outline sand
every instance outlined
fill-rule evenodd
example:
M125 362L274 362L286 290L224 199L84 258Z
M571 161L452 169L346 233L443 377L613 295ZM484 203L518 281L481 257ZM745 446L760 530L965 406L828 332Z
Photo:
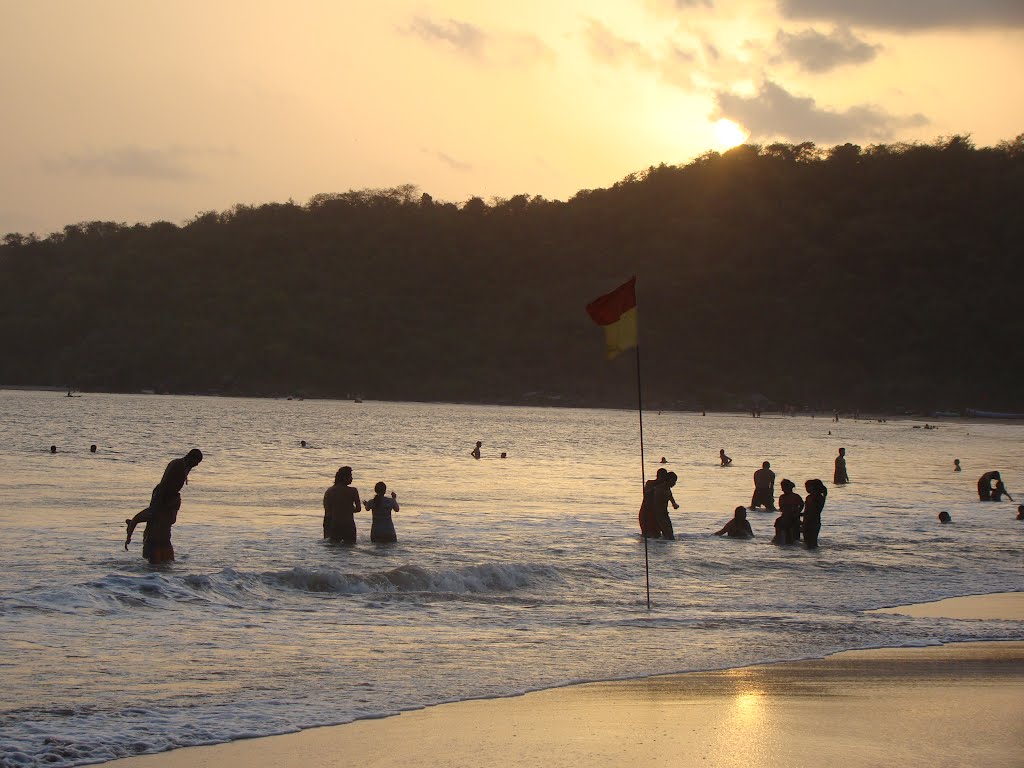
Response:
M387 718L213 746L191 748L106 763L111 768L325 768L333 766L436 768L451 766L678 766L771 767L852 766L978 766L1016 768L1024 767L1024 641L969 643L923 648L850 651L819 660L565 687L511 698L446 704ZM914 615L963 617L1021 620L1024 593L1013 593L884 610ZM1020 627L1010 623L1008 636L1023 635Z

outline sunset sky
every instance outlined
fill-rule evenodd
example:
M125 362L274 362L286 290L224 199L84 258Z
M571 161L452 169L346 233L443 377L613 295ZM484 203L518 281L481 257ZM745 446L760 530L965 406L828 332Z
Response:
M340 0L0 0L0 94L3 106L0 151L0 232L46 233L79 221L184 222L201 211L292 199L303 204L314 194L411 183L442 200L527 194L565 200L581 189L608 186L627 174L659 163L678 164L740 142L884 143L967 133L981 146L1024 134L1024 1L1004 0L528 0L502 4L485 0L381 0L375 3Z

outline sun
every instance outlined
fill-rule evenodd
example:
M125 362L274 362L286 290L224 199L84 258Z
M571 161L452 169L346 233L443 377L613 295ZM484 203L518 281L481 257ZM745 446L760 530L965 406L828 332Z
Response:
M749 132L733 121L728 119L722 118L715 123L713 127L713 131L718 150L728 150L745 142L749 136Z

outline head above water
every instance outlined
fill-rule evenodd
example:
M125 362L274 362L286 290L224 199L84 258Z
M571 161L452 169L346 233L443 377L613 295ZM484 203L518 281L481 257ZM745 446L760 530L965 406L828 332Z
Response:
M193 448L184 456L185 463L189 468L193 468L203 461L203 453L197 448Z
M51 454L58 452L57 451L57 447L55 445L51 445L49 450Z
M1020 520L1024 520L1024 505L1018 505L1016 519Z
M950 514L946 511L941 511L938 515L938 520L942 523L946 523L951 522L951 518Z
M337 470L334 482L337 484L341 484L346 485L351 483L353 479L352 468L349 466L342 466Z
M90 452L94 453L97 451L97 447L96 444L91 444L90 447Z

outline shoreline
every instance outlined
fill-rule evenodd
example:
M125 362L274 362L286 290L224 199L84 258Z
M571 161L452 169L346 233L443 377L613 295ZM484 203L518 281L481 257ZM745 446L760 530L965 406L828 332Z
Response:
M232 399L285 401L338 402L435 405L451 405L627 411L633 410L629 405L566 402L559 397L546 397L497 400L461 400L403 399L397 400L379 399L367 396L344 397L292 394L252 394L208 391L178 392L160 392L152 390L87 390L73 389L74 397L92 394L157 397L202 397ZM840 412L841 422L874 423L881 421L927 421L939 424L1000 424L1007 425L1024 424L1024 413L1015 415L1007 413L994 416L985 416L917 411L900 413L893 411L861 411L856 419L851 412ZM644 411L651 413L670 413L752 418L749 409L708 409L648 404ZM790 413L780 410L767 410L759 419L819 418L828 423L834 423L828 410L814 411L803 410ZM0 391L27 392L66 392L69 388L60 386L0 384Z
M367 766L511 765L515 766L665 764L684 766L816 766L839 760L845 765L956 765L1017 766L1024 751L1024 628L1019 639L910 647L847 650L819 659L765 663L736 668L574 684L505 697L457 701L349 723L119 759L103 763L112 768L245 768L252 764L291 768L326 768L340 763ZM1024 591L942 599L929 603L867 611L937 618L1021 621L1024 614Z

